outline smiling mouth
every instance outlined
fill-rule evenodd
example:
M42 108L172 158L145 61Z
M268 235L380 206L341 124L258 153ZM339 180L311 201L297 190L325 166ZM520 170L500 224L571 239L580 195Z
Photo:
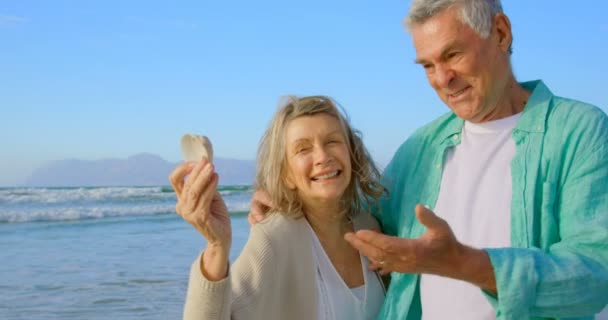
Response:
M340 175L342 171L341 170L337 170L326 174L310 178L312 179L310 180L316 181L320 181L330 179L336 177Z
M456 92L448 95L450 96L448 97L453 98L457 98L464 93L471 87L469 86L468 86L464 88L459 91Z

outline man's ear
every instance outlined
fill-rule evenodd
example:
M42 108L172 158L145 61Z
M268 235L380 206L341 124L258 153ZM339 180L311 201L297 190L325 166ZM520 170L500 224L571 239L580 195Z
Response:
M503 13L497 13L494 18L494 26L493 33L494 31L498 41L498 45L504 53L510 50L513 40L511 26L509 18Z

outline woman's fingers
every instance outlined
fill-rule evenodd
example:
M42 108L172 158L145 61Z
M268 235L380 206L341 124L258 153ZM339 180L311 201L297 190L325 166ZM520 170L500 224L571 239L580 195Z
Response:
M209 180L208 184L205 188L199 199L198 203L195 209L197 223L201 225L206 224L208 220L210 215L213 214L211 205L215 196L218 183L218 175L215 173L213 173Z
M195 179L191 187L193 190L197 190L198 194L193 194L199 199L202 193L207 191L215 173L213 164L208 163L203 166L202 170L199 175ZM215 189L212 190L215 191Z
M204 159L196 163L195 166L194 166L185 182L185 189L190 187L196 179L204 167L207 163L207 159Z
M198 163L186 180L183 192L183 198L185 201L182 208L186 213L192 213L197 206L200 198L206 187L213 172L213 166L205 160Z
M179 200L181 196L183 190L184 184L184 179L193 169L196 163L192 162L185 162L174 169L169 176L169 180L175 192L178 199Z
M219 178L217 174L213 174L209 184L199 199L198 204L193 214L183 217L190 223L207 239L208 243L215 243L219 241L224 241L221 236L221 230L216 230L221 227L218 223L221 219L221 212L214 212L212 204L216 195L216 190Z

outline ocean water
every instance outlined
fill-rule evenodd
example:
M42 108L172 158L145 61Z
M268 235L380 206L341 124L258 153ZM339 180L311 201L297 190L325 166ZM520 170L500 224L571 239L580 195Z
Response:
M0 319L180 319L187 286L188 274L191 263L205 246L205 240L196 230L174 213L176 199L171 187L100 187L96 188L0 188ZM246 217L253 188L244 186L219 187L231 213L233 230L232 260L237 256L247 239L249 228Z
M0 188L0 320L26 319L30 320L43 319L181 319L190 265L206 244L204 238L174 212L175 196L170 187L100 187L96 188ZM252 192L252 187L219 187L232 215L233 241L231 260L235 259L247 240L249 229L246 217ZM608 320L608 306L596 319Z

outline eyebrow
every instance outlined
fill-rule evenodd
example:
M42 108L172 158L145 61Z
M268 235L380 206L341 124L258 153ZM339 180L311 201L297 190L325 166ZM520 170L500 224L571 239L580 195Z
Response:
M309 141L309 138L299 138L295 140L291 142L291 143L295 145L300 143L304 143ZM333 136L337 134L342 135L342 131L340 129L336 129L336 130L330 132L325 136Z
M301 139L296 139L296 140L291 142L290 144L293 146L295 146L299 145L303 143L306 143L310 140L306 138L299 138Z
M455 41L453 41L449 43L442 49L440 56L440 59L442 59L446 56L448 52L452 50L456 47L457 47L457 42ZM416 58L414 61L415 64L424 64L428 62L427 60L419 58Z
M423 59L417 58L414 61L415 64L417 64L421 65L426 63L427 61Z
M336 134L342 135L342 130L338 129L337 129L333 131L332 131L327 134L327 136L332 136Z

